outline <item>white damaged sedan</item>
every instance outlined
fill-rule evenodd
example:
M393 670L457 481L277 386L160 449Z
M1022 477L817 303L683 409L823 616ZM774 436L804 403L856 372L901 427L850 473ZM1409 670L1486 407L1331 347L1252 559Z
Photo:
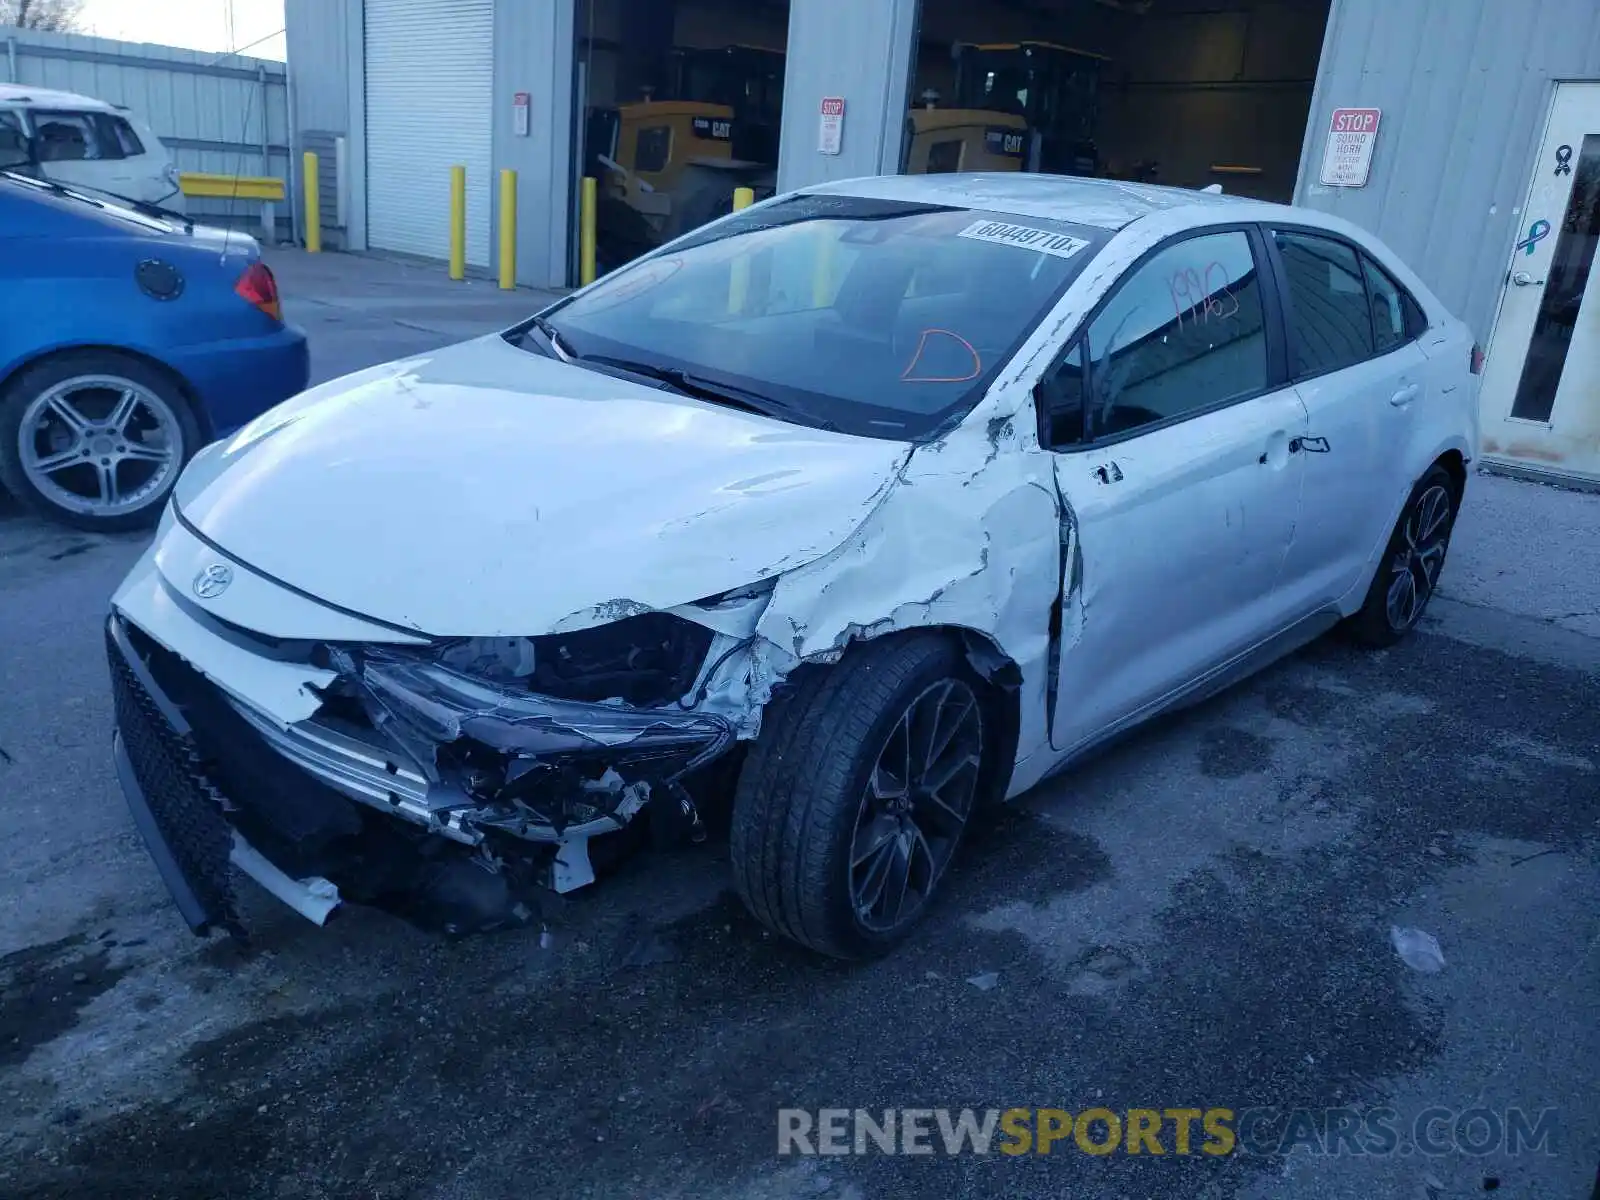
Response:
M235 927L234 866L320 924L342 903L378 904L431 927L464 933L535 919L540 891L591 884L595 859L649 831L660 841L699 836L706 798L732 789L732 882L771 929L832 956L867 957L894 945L928 908L978 806L1016 795L1152 714L1206 695L1342 622L1365 642L1388 644L1415 627L1438 579L1476 440L1477 350L1468 331L1384 245L1347 223L1299 209L1170 189L1018 174L873 179L781 196L692 233L508 331L314 387L195 457L152 545L114 596L107 630L117 724L113 754L134 818L183 916L196 931Z

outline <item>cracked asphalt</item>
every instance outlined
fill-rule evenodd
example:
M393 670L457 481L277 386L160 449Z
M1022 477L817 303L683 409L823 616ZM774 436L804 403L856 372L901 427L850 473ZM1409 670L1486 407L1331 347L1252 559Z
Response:
M999 813L977 830L942 904L904 950L870 967L823 963L762 934L727 891L726 840L628 863L612 879L551 906L549 946L534 931L458 942L430 938L380 914L353 910L319 931L243 882L249 944L195 940L184 931L132 829L109 763L110 710L99 627L109 592L143 546L140 537L91 538L0 511L0 1197L700 1197L742 1200L956 1196L1370 1200L1379 1197L1589 1197L1600 1154L1600 559L1600 498L1478 476L1427 629L1399 648L1374 655L1329 638L1199 708L1167 718ZM1269 1109L1260 1130L1282 1130L1294 1110L1392 1110L1403 1135L1388 1154L1190 1154L1090 1156L1065 1143L1048 1155L779 1157L779 1108ZM474 296L477 313L416 268L329 256L280 264L292 316L308 326L320 375L448 341L530 299ZM1539 1150L1423 1153L1408 1134L1430 1110L1553 1113ZM1434 975L1407 968L1390 944L1391 925L1437 937L1446 965Z

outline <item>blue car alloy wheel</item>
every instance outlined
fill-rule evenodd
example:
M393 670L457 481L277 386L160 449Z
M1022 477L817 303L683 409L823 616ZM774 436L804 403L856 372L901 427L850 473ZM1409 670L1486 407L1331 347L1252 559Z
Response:
M107 352L89 352L50 359L22 373L0 398L0 481L24 502L44 514L86 529L115 530L150 524L158 516L186 460L200 442L196 423L178 385L156 368L130 356Z

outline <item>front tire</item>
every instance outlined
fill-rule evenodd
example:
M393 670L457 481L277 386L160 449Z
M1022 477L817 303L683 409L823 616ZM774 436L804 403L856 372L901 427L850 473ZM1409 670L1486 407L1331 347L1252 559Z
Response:
M936 635L912 635L867 644L848 654L834 667L808 674L769 716L739 779L729 843L735 884L749 910L771 930L824 954L851 960L879 956L904 939L926 912L956 851L981 791L989 727L980 685L956 645Z
M1461 495L1454 478L1443 467L1435 465L1416 485L1386 547L1362 608L1350 618L1348 629L1356 640L1368 646L1383 647L1394 645L1416 627L1434 593L1444 563Z
M22 371L0 394L0 484L40 514L83 529L102 532L143 527L156 521L183 467L200 443L199 427L176 380L145 361L112 351L85 351L48 359Z

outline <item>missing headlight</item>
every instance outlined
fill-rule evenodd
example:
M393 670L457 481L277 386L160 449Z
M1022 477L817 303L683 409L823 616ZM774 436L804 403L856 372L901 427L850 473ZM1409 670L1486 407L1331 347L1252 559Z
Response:
M500 682L521 681L531 692L556 698L593 703L616 701L641 709L672 704L689 692L714 638L711 630L671 614L651 612L575 632L530 638L466 638L446 644L437 657L440 664L462 673Z

